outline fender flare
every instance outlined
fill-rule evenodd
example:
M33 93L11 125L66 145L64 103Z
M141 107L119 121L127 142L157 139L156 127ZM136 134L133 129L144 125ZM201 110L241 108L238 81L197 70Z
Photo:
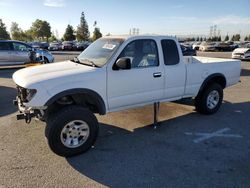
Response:
M52 104L59 99L63 97L68 95L81 94L88 94L90 96L95 99L98 110L100 115L102 115L106 114L106 109L104 101L100 95L96 92L92 90L88 89L78 88L74 88L76 89L71 89L63 91L55 95L48 100L45 104L45 106L48 106Z
M199 95L211 80L217 77L223 78L223 81L225 81L225 85L223 85L223 90L226 86L226 79L224 75L220 73L216 73L209 75L203 82L199 90L198 95Z

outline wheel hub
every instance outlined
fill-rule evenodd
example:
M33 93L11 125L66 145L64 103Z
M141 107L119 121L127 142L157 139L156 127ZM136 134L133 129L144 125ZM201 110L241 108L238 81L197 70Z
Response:
M74 120L65 125L61 132L61 142L67 147L71 148L75 148L80 146L84 143L85 143L89 136L90 131L87 123L81 120Z
M207 98L207 106L209 109L213 109L218 105L220 98L219 94L217 90L214 90L210 92Z

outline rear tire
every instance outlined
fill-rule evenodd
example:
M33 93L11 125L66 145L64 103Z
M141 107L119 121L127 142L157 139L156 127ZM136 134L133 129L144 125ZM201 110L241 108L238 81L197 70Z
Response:
M216 113L219 109L222 103L223 97L223 90L222 86L216 83L215 83L206 87L195 99L195 106L197 111L202 114L207 114L207 115Z
M55 153L60 156L69 157L77 155L86 152L94 144L98 134L98 122L95 116L92 112L85 108L78 106L69 106L64 108L57 113L53 114L53 117L49 118L47 122L47 125L45 130L45 134L47 138L50 149Z

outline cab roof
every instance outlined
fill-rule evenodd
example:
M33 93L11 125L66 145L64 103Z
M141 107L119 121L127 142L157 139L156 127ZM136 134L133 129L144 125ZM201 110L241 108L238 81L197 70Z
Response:
M137 39L149 37L152 38L157 38L161 39L164 38L173 39L177 39L176 37L164 35L113 35L109 36L105 36L102 38L117 38L126 40L132 38Z

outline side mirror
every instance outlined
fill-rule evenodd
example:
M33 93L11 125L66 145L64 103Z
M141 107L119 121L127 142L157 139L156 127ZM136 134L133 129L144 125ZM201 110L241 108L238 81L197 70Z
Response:
M122 57L124 58L119 58L116 62L116 66L118 69L122 69L126 70L131 69L131 62L130 58L128 58Z

